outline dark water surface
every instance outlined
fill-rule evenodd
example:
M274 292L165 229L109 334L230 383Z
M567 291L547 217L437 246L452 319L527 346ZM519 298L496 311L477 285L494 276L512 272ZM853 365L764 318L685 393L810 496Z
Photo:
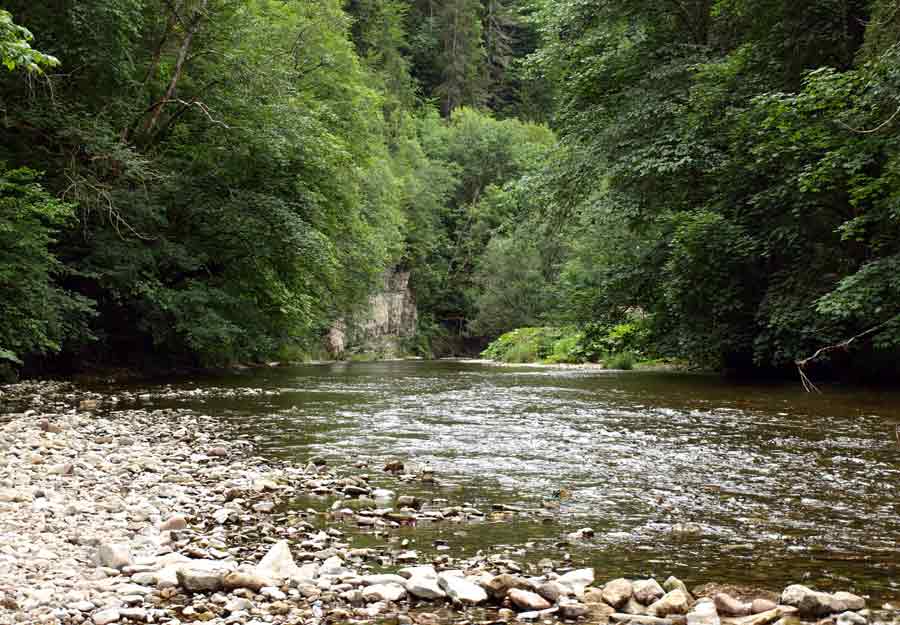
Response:
M855 590L884 600L900 597L900 504L900 447L894 430L900 422L900 392L826 388L823 395L807 395L799 385L738 385L713 377L688 374L507 367L450 361L311 365L257 370L184 383L136 389L153 394L147 406L178 407L219 416L256 443L260 454L301 461L318 454L339 465L367 461L381 484L397 490L486 506L498 501L537 510L561 487L573 495L545 522L535 515L523 521L405 530L424 554L437 538L447 541L453 555L471 554L498 542L515 546L521 559L570 555L573 563L595 565L600 579L622 576L677 574L692 584L710 581L752 584L778 590L793 581L825 589ZM377 471L388 458L434 467L439 486L402 485ZM595 538L575 544L560 544L567 532L583 527L594 528Z

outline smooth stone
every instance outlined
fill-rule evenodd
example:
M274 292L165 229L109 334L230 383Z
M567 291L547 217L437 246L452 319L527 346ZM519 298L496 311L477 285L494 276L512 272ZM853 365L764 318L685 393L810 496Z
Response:
M139 621L143 622L147 620L148 612L145 608L125 608L120 610L120 616L126 620Z
M259 589L259 594L264 597L277 601L285 600L288 597L285 593L276 587L271 586L267 586Z
M402 585L407 581L404 577L394 574L374 574L362 576L360 579L365 586L375 585L392 584L390 583Z
M849 611L859 611L865 609L866 605L865 599L857 595L848 592L840 591L833 594L836 600L844 603Z
M649 605L661 598L666 592L654 578L649 579L639 580L632 582L633 596L638 602L645 605Z
M110 543L100 544L97 553L97 562L102 566L114 569L121 569L132 563L130 547L126 544Z
M159 525L160 531L185 530L188 525L186 518L182 515L174 515Z
M797 607L799 616L819 617L848 610L847 604L827 593L815 591L803 585L797 584L786 587L781 596L781 604Z
M438 584L446 593L449 598L455 602L468 605L475 605L487 601L488 597L486 591L480 586L464 578L453 575L449 575L445 572L438 575Z
M751 614L758 614L772 610L778 607L776 603L767 599L758 598L753 600L750 610Z
M674 614L683 615L687 613L691 603L689 596L682 590L677 588L669 592L657 601L647 607L647 615L663 618Z
M385 584L377 584L366 587L362 592L363 598L367 601L371 602L380 601L390 601L395 602L405 597L407 593L406 589L403 585L396 583L387 583Z
M290 578L293 574L297 572L297 567L290 550L289 544L285 539L272 546L257 566L255 571L262 576L277 580Z
M633 591L632 583L626 579L620 578L611 581L604 585L602 592L603 601L615 608L619 608L626 604L628 600L632 597Z
M117 622L120 620L121 615L118 609L113 608L111 609L103 610L95 613L92 617L92 620L95 625L106 625Z
M638 601L632 596L625 605L618 609L618 612L627 614L640 615L646 615L647 613L648 607Z
M717 610L722 616L737 617L747 616L753 613L751 607L726 593L716 593L713 598ZM766 610L760 610L758 613L768 611Z
M534 584L527 580L521 577L509 574L500 574L484 580L481 584L490 595L496 599L501 599L506 596L513 589L534 590ZM543 608L533 608L536 609L545 609Z
M585 588L594 582L594 568L586 568L584 569L578 569L567 573L559 577L555 581L568 589L570 593L579 597L583 595Z
M176 574L179 586L190 592L213 592L222 588L224 575L223 571L200 569L195 569L184 567L177 570Z
M584 604L576 602L567 602L559 604L559 613L563 618L572 620L584 618L591 614L591 608Z
M225 610L231 613L242 611L249 611L253 609L254 605L251 601L245 598L235 597L237 598L232 599L225 604Z
M405 578L410 579L414 577L425 577L437 579L438 575L433 565L423 565L421 566L415 566L405 567L398 570L397 574Z
M687 615L687 625L720 625L720 620L716 605L712 600L707 599L703 599L695 603Z
M519 588L512 588L508 590L507 597L514 606L523 611L539 611L547 609L552 606L547 600L536 593Z
M536 592L543 597L552 603L556 603L560 597L566 596L568 592L567 588L555 581L548 581L538 586ZM588 594L586 591L585 596L586 603Z
M690 601L694 600L693 599L692 595L685 584L679 579L673 576L669 576L662 585L664 590L668 592L675 590L681 590Z
M431 600L443 598L447 595L439 585L436 573L433 577L425 575L416 575L405 581L405 587L408 593L416 598Z
M864 616L852 611L847 611L837 616L836 625L867 625L867 620Z
M529 621L538 619L555 613L559 611L559 607L552 607L547 609L538 611L521 612L517 616L517 620Z
M727 623L731 625L767 625L785 617L790 617L798 613L797 608L790 606L778 606L775 609L746 617L727 619Z
M231 590L244 588L258 592L263 588L273 586L273 580L258 573L242 570L227 572L222 579L222 585L226 590Z

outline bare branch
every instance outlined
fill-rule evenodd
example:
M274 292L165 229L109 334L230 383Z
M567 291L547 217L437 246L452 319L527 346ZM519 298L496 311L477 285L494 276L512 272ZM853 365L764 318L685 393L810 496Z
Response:
M900 114L900 107L899 106L892 115L885 121L874 128L869 130L859 129L854 128L840 121L837 121L840 125L853 132L861 134L871 134L877 132L892 123Z

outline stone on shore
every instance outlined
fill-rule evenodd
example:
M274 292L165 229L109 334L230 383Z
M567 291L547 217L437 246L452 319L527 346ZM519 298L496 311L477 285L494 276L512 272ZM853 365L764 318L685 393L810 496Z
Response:
M362 592L362 595L365 600L370 602L381 601L391 601L395 602L405 597L407 593L406 588L402 585L398 583L387 583L385 584L377 584L366 587Z
M277 580L285 579L289 578L297 572L297 567L291 553L288 541L282 540L273 545L257 566L256 570L259 575Z
M192 568L184 567L178 569L176 573L179 586L190 592L213 592L222 588L225 574L223 570Z
M508 591L507 596L511 603L517 608L524 611L538 611L550 608L551 604L544 598L534 592L518 588L512 588Z
M712 597L719 614L730 617L741 617L750 615L752 612L751 607L726 593L717 593ZM759 610L762 612L767 610Z
M634 598L643 605L649 605L664 596L665 591L655 579L651 578L649 579L633 581L632 585Z
M691 600L683 590L677 588L669 592L657 601L647 607L647 615L663 618L672 615L683 615L687 613L691 603Z
M782 604L796 607L800 617L819 617L841 612L848 611L847 603L827 593L815 591L803 585L797 584L786 587L780 599Z
M487 590L490 595L496 599L501 599L506 596L513 589L521 589L533 591L535 588L533 583L521 577L509 574L502 574L491 577L480 584ZM542 608L533 608L536 609L544 609Z
M97 612L92 616L92 620L95 625L108 625L119 621L121 616L119 609L111 608L113 609L108 609Z
M486 592L481 586L462 577L444 573L438 575L438 583L440 587L452 601L465 605L476 605L487 601L488 597Z
M687 625L720 625L720 620L716 605L711 599L702 599L697 601L687 614Z
M751 614L758 614L772 610L778 607L776 603L767 599L757 598L752 601L750 609Z
M434 600L446 597L446 593L441 589L436 573L434 576L416 575L405 581L405 587L408 593L417 598L428 600Z
M579 597L583 595L585 588L594 582L595 577L593 568L587 568L583 569L578 569L567 573L554 580L567 589L571 594Z
M258 592L263 588L273 586L274 580L261 575L256 571L240 570L227 572L222 579L222 586L227 590L241 589L242 588Z
M97 553L97 562L102 566L114 569L121 569L131 564L132 560L130 548L128 545L119 543L106 543L99 546Z
M631 582L627 579L619 578L611 581L604 585L602 592L603 600L614 608L619 608L626 604L633 594L633 587Z
M173 515L159 525L160 531L182 530L187 528L188 524L186 518L182 515Z

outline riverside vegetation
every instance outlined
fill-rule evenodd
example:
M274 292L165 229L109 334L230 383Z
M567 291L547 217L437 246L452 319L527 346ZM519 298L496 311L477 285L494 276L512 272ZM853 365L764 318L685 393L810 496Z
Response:
M491 338L522 327L575 328L553 358L598 359L597 339L640 316L643 357L675 358L705 368L796 373L795 360L824 372L896 376L900 335L900 214L898 210L899 13L894 0L595 2L576 0L293 0L86 0L67 4L9 0L0 14L0 364L6 374L69 371L93 364L131 367L209 366L315 354L332 322L364 315L367 299L390 268L407 270L420 308L418 336L409 346L423 356L440 352L448 332Z

